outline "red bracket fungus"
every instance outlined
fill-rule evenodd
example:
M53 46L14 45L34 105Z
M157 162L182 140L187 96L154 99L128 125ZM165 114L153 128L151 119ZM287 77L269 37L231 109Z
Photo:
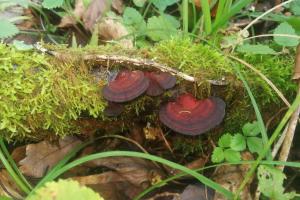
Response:
M150 96L158 96L162 94L163 94L164 91L171 88L175 86L176 82L176 77L167 72L162 72L158 73L154 72L144 72L145 75L149 80L150 81L149 86L146 91L146 94Z
M108 83L103 89L103 95L106 100L113 102L127 102L132 100L136 98L146 91L149 85L149 80L145 77L143 72L141 71L132 71L124 70L119 72L115 79Z
M165 105L161 107L159 114L160 121L165 125L176 132L181 133L187 135L198 135L203 133L213 128L221 123L224 117L225 113L225 102L221 99L216 97L212 97L202 100L198 100L192 95L187 93L182 95L177 98L176 102L170 102Z

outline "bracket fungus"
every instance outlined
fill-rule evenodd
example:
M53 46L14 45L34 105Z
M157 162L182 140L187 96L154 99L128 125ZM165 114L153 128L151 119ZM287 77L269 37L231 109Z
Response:
M144 72L145 76L149 79L149 86L146 91L146 94L150 96L158 96L162 94L163 94L164 91L171 88L175 86L176 82L176 77L167 72L158 72L160 73L152 72Z
M136 98L142 94L146 91L149 85L149 80L145 77L143 72L141 71L134 71L124 70L119 72L115 79L109 82L102 90L103 96L106 100L113 102L118 102L118 103L131 101L132 100Z
M187 135L199 135L213 128L221 123L224 117L225 113L225 102L221 99L216 97L212 97L202 100L198 100L192 95L188 93L182 95L177 98L176 102L170 102L165 105L161 107L159 114L160 121L165 125L176 132L181 133Z

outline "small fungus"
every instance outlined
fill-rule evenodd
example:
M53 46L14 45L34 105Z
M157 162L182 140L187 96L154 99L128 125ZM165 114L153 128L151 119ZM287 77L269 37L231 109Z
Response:
M182 95L177 98L176 102L170 102L165 105L161 107L159 114L160 121L165 125L176 132L181 133L187 135L198 135L203 133L213 128L221 123L224 117L225 113L225 102L221 99L216 97L212 97L202 100L198 100L192 95L187 93Z
M149 85L149 80L145 77L143 72L141 71L132 71L124 70L119 72L115 79L108 83L103 89L103 95L106 100L113 102L127 102L132 100L136 98L146 91Z
M150 81L149 86L146 91L146 94L150 96L158 96L162 94L163 94L164 91L171 88L175 86L176 82L176 77L170 74L171 73L163 72L158 73L154 72L144 72L145 75L149 80Z
M107 106L104 110L104 114L109 117L116 117L120 115L123 111L124 110L124 106L121 104L116 103L112 102L108 102L108 104Z

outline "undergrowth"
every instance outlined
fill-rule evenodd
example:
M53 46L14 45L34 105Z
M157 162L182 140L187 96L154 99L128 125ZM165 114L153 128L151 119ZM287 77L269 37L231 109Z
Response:
M231 62L217 50L207 45L193 43L189 38L173 38L173 39L159 43L150 49L123 49L119 46L108 45L99 47L72 48L56 45L54 50L61 53L62 57L58 59L33 52L19 52L9 46L1 45L0 74L1 92L0 107L2 111L0 115L2 135L9 139L15 138L21 140L27 138L41 138L55 134L62 136L69 134L79 133L78 127L73 122L81 116L98 118L103 119L103 112L106 102L101 96L101 86L107 81L102 79L96 83L90 72L91 67L102 67L95 62L82 62L82 56L88 54L107 54L122 55L131 57L152 59L178 69L183 72L196 77L199 81L195 84L184 81L178 77L177 90L181 92L192 92L199 98L205 98L212 95L222 97L227 103L227 112L223 127L225 131L239 130L244 123L255 119L254 112L250 111L250 104L241 82L236 76ZM284 94L292 99L295 93L296 86L288 80L292 70L293 61L291 57L281 56L268 56L248 55L241 57L254 66L267 76ZM257 75L241 65L242 72L247 74L247 78L257 100L261 106L266 105L266 110L272 110L272 106L281 106L279 98L267 84ZM157 122L155 116L160 104L171 97L175 91L166 94L161 98L142 97L126 105L126 109L121 119L126 119L145 114L145 109L154 111L153 115L146 111L147 117L153 123ZM224 77L228 84L227 86L211 86L206 80L211 79L219 80ZM120 66L110 65L108 71L117 67L126 67L131 68L131 66Z

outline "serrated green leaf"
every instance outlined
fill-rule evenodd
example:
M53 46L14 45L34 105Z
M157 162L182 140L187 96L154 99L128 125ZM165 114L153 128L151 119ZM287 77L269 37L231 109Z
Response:
M241 134L236 134L234 135L233 135L231 140L230 147L232 149L236 151L242 151L246 149L246 142L245 137Z
M299 41L299 39L295 38L286 37L278 36L274 36L274 41L278 44L282 46L293 47L298 45ZM276 27L274 31L274 34L283 34L294 35L298 35L295 32L294 28L289 24L287 22L283 22Z
M174 4L178 2L178 0L150 0L151 3L153 3L153 5L161 11L163 12L167 7Z
M257 172L259 182L258 183L258 187L261 192L267 197L269 197L269 199L276 200L289 200L294 198L295 197L295 193L294 192L288 193L284 193L283 181L286 178L282 171L278 169L271 166L260 165L258 168L258 174Z
M222 148L220 147L216 147L213 151L211 158L212 162L215 163L219 163L223 161L224 159L224 152Z
M135 5L135 6L139 7L143 7L147 0L133 0L133 2Z
M233 136L228 133L227 133L225 134L224 134L220 137L218 142L218 146L225 148L226 147L230 147L232 137Z
M290 8L294 15L300 15L300 0L296 0L290 3Z
M231 162L236 162L241 160L241 157L240 152L235 151L231 149L226 149L224 152L224 156L226 161Z
M248 137L247 140L247 144L248 148L251 153L256 153L260 154L261 150L262 152L263 147L263 143L261 138L255 137Z
M247 44L243 44L245 45L240 45L237 49L238 52L246 53L257 54L263 54L261 55L268 54L276 54L276 51L275 51L271 48L269 46L260 44L255 45Z
M51 9L61 7L63 5L64 1L65 0L44 0L42 4L43 7L47 9Z
M168 39L173 35L179 34L178 33L177 29L180 24L176 18L172 16L164 14L165 15L161 15L158 17L154 16L148 19L147 26L147 35L154 41L158 41Z
M60 180L57 182L47 182L45 186L38 189L34 194L25 199L28 200L39 200L43 199L44 200L65 200L69 199L76 200L105 200L101 197L91 189L87 187L79 185L79 183L75 181L71 180Z
M141 14L135 9L130 7L126 7L124 11L123 18L123 22L125 26L129 26L133 27L133 31L141 33L145 32L147 27L146 28L146 23L143 18Z
M0 39L4 39L10 37L11 37L19 33L19 29L12 23L7 20L3 19L0 19Z
M244 135L247 136L257 136L260 132L259 123L256 121L252 122L254 123L247 123L243 126L242 130Z
M14 40L13 43L14 47L18 50L23 51L25 51L33 49L33 45L29 45L24 43L24 41L16 40Z

